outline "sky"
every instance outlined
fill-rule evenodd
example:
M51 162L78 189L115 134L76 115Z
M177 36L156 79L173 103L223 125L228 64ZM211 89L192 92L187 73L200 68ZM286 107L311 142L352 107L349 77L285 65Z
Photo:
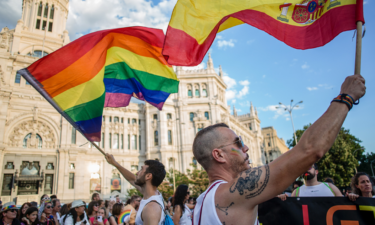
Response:
M276 109L280 102L289 105L292 99L296 102L303 101L299 108L293 109L293 118L295 129L302 129L304 125L315 122L329 106L332 99L339 94L341 85L345 78L354 73L355 47L354 31L343 32L325 46L308 50L297 50L290 47L264 32L245 24L220 32L210 49L214 65L217 70L221 64L225 75L224 79L228 86L226 97L228 105L235 106L239 114L249 113L250 101L258 110L258 115L261 122L261 127L273 126L277 131L279 137L285 140L292 139L293 131L289 113L281 109ZM99 30L131 26L144 26L158 28L166 30L174 6L177 0L70 0L67 28L72 41L88 33ZM350 133L360 139L367 152L375 152L375 105L371 100L375 95L375 38L375 17L369 15L375 10L375 0L364 0L364 12L366 23L366 33L363 40L362 61L362 76L366 79L367 93L349 113L343 127L350 130ZM7 26L13 29L21 16L21 0L0 0L0 28ZM207 55L198 68L206 67Z

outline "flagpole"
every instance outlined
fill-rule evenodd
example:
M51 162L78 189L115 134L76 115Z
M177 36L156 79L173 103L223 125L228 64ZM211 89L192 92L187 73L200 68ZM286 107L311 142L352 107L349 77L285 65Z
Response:
M106 156L106 153L97 145L93 142L90 141L90 142L93 146L97 148L97 150L98 150L104 155L102 156Z
M355 65L355 73L353 74L361 74L361 60L362 42L362 21L357 21L357 31L356 48Z

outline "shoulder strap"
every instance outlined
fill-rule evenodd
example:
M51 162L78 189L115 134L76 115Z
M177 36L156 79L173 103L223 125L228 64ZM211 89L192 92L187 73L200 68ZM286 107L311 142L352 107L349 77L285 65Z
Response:
M299 196L299 191L300 187L299 186L296 190L296 197Z
M201 219L203 208L204 201L207 195L211 189L219 183L221 182L219 181L218 181L212 185L207 191L202 201L200 212L198 225L202 224L201 223ZM194 220L194 214L193 216L193 220ZM193 221L193 225L194 225L194 221Z
M335 197L335 194L331 187L330 187L328 183L322 182L324 184L328 187Z

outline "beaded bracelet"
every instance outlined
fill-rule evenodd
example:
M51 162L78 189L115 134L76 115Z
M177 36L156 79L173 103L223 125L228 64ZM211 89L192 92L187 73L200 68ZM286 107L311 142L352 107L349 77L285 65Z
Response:
M331 101L331 103L333 102L337 102L344 103L346 104L349 110L350 111L353 106L354 105L358 105L359 103L359 99L358 102L354 102L354 100L350 95L346 94L341 94L339 95Z

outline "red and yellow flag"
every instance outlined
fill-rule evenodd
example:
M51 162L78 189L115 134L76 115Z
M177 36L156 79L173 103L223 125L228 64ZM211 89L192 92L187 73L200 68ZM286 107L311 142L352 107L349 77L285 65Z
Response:
M344 31L355 29L357 20L364 23L363 14L363 0L244 0L178 0L173 12L169 25L164 46L163 53L169 63L173 65L182 66L194 66L199 64L209 49L215 38L217 33L234 26L246 23L264 31L290 46L297 49L308 49L322 46L328 43L340 33Z

